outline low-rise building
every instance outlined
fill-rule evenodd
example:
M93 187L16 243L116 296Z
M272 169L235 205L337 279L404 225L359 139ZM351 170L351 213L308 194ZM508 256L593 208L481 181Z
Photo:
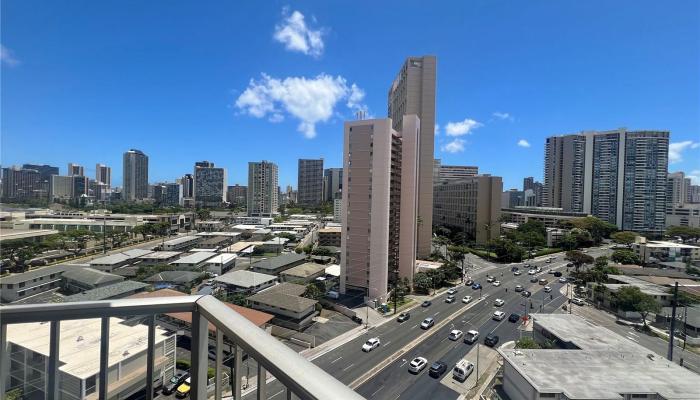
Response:
M306 260L306 256L294 253L285 253L287 254L282 254L276 257L267 258L254 263L250 267L250 271L274 275L278 275L282 272L298 265L303 264Z
M323 247L328 246L341 247L341 236L342 228L338 227L326 227L318 231L318 245Z
M302 297L306 290L305 286L291 283L282 283L247 298L252 308L273 314L275 317L272 321L273 324L291 329L300 330L304 329L313 323L313 319L318 313L316 309L317 300Z
M139 262L140 260L140 265L147 266L168 264L178 259L182 253L178 251L157 251L138 257Z
M185 290L195 285L197 281L203 279L203 273L191 271L163 271L144 279L144 281L152 284L155 289L173 288Z
M64 297L64 302L91 301L95 301L124 298L140 292L146 291L152 285L146 283L128 280L100 287L76 294Z
M215 251L219 249L227 246L233 243L232 237L222 236L211 236L206 238L197 245L198 248L205 249L210 249Z
M60 322L58 372L57 380L60 399L97 399L99 380L101 336L100 319L70 320ZM9 373L7 389L21 388L24 398L48 398L46 387L48 383L46 372L49 368L50 324L46 323L26 323L7 325L7 339L9 347ZM144 325L128 325L118 318L110 318L108 370L109 382L107 393L109 399L124 399L146 388L146 364L148 341L148 328ZM153 377L162 377L165 382L175 373L175 336L157 327L155 334L155 352Z
M282 282L303 283L305 284L325 275L326 266L318 263L304 263L286 270L280 273L280 279Z
M565 211L561 208L551 207L536 207L519 206L515 207L506 207L501 210L502 222L510 222L519 224L523 224L531 220L541 222L547 228L554 228L558 227L560 223L564 221L588 216L589 214L582 212Z
M255 293L259 291L275 285L279 279L275 276L244 270L239 270L237 271L233 271L214 278L214 281L218 284L226 288L227 292L244 293Z
M26 272L0 277L0 299L4 302L12 302L42 293L54 289L61 288L61 277L64 271L71 267L67 265L54 265L30 270Z
M111 272L116 269L130 264L137 261L142 256L152 253L154 251L142 249L131 249L94 259L89 262L90 267L96 269L107 272Z
M279 237L275 237L275 238L265 241L259 246L263 252L270 253L281 253L285 245L290 240L287 238Z
M570 230L558 228L546 228L546 239L548 247L555 247L565 236Z
M253 252L255 246L260 246L263 242L240 241L220 250L223 252L231 253L235 253L240 255L249 254Z
M700 260L700 247L686 244L666 241L649 241L644 237L638 236L635 243L633 244L633 248L643 263L664 262L680 261L681 262Z
M510 400L555 399L587 400L640 399L686 400L700 398L699 376L692 372L603 327L595 325L578 316L569 314L533 314L533 337L538 344L554 348L538 349L509 349L501 348L497 350L503 358L503 389Z
M416 260L415 269L416 272L427 272L432 270L433 271L437 270L443 266L443 262L438 262L426 260Z
M588 300L601 307L617 311L616 299L614 294L622 288L631 286L636 287L643 293L653 297L661 307L669 306L673 296L670 292L669 288L634 277L623 275L608 275L608 283L587 282L586 295ZM628 313L627 317L636 318L640 318L639 313Z
M190 271L201 270L207 260L217 255L217 253L204 251L200 251L198 252L190 253L181 258L174 261L169 264L180 270L188 270Z
M62 285L65 290L70 293L78 293L106 286L116 283L124 281L124 277L91 268L72 268L63 272L62 277Z
M195 247L200 240L202 240L202 236L183 236L171 240L165 241L162 245L160 250L167 251L186 251L191 248Z
M205 271L213 274L220 275L227 272L234 267L238 256L232 253L217 253L215 256L205 261L203 267Z

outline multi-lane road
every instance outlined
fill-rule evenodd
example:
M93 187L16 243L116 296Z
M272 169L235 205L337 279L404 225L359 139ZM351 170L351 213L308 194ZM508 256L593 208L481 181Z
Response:
M411 310L411 319L402 323L392 320L370 329L360 336L316 358L313 362L366 397L380 399L413 398L434 398L455 399L460 394L440 384L438 379L428 377L426 368L422 373L415 375L409 373L406 363L416 356L426 357L430 363L439 360L446 362L449 369L470 350L471 346L460 341L454 342L446 339L452 329L466 330L475 329L480 332L480 343L490 331L500 336L499 344L516 339L519 334L516 323L509 322L507 316L514 312L523 315L527 307L527 312L539 312L540 306L544 304L543 312L550 312L559 308L565 300L561 294L555 277L547 272L551 268L564 270L566 262L561 255L555 255L553 263L546 263L543 259L529 263L543 267L536 277L548 279L553 290L544 297L541 292L543 286L530 282L531 276L520 266L521 275L516 277L510 269L512 265L498 265L479 260L475 269L467 272L477 282L483 284L483 291L473 290L469 287L458 286L457 301L450 304L444 302L446 292L435 298L430 307L417 307ZM268 382L268 399L283 399L283 387L278 381ZM371 337L380 337L381 345L370 353L361 352L362 344ZM425 317L434 317L435 326L426 331L418 327ZM532 292L532 297L526 299L513 290L517 284ZM498 309L506 312L506 318L502 321L491 320L492 312ZM486 282L486 274L494 275L502 283L498 288ZM496 298L505 299L505 305L496 308L493 303ZM470 304L461 303L461 298L468 295L474 298ZM596 256L605 250L591 250L590 254ZM246 398L253 398L254 393L250 393ZM531 301L532 309L528 308Z

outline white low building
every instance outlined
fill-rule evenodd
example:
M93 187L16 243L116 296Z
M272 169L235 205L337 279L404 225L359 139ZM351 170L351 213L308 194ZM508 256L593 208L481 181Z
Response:
M213 257L205 261L203 266L205 271L214 274L220 275L227 272L234 267L237 259L238 255L231 253L218 253Z
M169 264L175 267L180 270L186 270L190 271L197 270L204 266L205 262L213 257L217 255L217 253L205 251L193 252L195 253L188 254L181 258L172 262Z

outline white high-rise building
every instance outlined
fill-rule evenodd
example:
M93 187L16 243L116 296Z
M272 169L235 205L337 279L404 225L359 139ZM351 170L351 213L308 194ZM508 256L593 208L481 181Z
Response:
M99 183L105 184L107 189L111 188L111 167L98 163L96 166L96 172L95 181Z
M259 162L249 162L248 184L247 195L247 210L248 216L263 217L270 217L278 212L279 197L278 178L278 168L276 164L266 161Z
M682 205L686 203L688 198L688 187L691 179L685 178L684 172L679 172L668 173L667 199L668 205Z
M131 149L123 154L123 182L122 199L126 201L131 201L140 200L148 198L148 157L141 150Z

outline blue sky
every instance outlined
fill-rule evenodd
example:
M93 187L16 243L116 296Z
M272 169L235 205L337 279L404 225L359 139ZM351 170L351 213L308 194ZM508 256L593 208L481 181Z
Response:
M692 0L668 3L653 1L466 1L443 3L419 1L355 2L253 2L17 0L2 2L2 164L45 163L59 166L64 174L68 162L83 164L91 176L97 161L112 166L114 184L121 184L121 155L127 148L139 148L150 156L150 181L170 181L193 170L194 161L209 160L228 169L229 184L247 182L247 161L267 159L280 166L280 185L296 184L297 158L325 158L327 167L341 167L343 122L361 108L376 117L385 117L387 89L406 56L434 54L438 59L436 156L446 164L478 165L481 172L503 176L505 187L520 187L524 176L542 177L544 139L550 135L597 129L662 129L671 131L673 170L683 170L700 180L700 2Z

